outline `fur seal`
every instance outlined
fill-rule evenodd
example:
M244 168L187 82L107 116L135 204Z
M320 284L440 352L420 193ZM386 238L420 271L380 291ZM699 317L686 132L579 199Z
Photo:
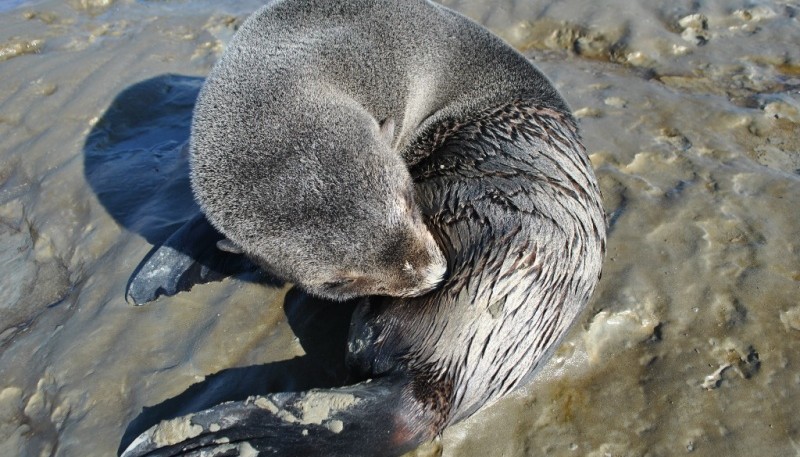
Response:
M373 296L362 298L352 319L347 359L357 384L343 388L267 395L223 404L195 414L160 423L135 439L123 456L214 455L398 456L533 379L590 297L598 281L605 249L605 217L598 185L568 107L545 77L525 58L482 27L452 11L425 0L354 0L343 2L285 0L268 4L245 21L213 75L249 80L235 92L244 105L289 107L289 119L301 118L311 126L305 146L335 143L352 134L371 146L381 134L377 119L395 119L392 147L408 166L420 214L447 260L448 273L441 286L424 295L409 297ZM292 125L259 122L227 131L235 145L242 134L262 141L266 134L296 140L284 132ZM351 178L345 163L336 169L342 180ZM308 101L312 106L285 105L285 99ZM345 115L331 107L338 104L349 107ZM255 110L242 108L243 115L251 116Z

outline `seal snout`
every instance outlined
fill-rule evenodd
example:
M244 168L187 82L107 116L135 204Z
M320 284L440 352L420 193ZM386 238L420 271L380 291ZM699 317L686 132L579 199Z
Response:
M420 296L437 288L443 281L447 272L447 260L431 234L426 230L416 230L411 233L405 232L386 244L376 259L361 259L362 263L351 266L345 269L337 269L324 276L325 280L309 281L304 282L306 290L318 296L342 300L371 295L402 297Z
M411 282L416 285L397 292L396 296L406 297L410 297L422 295L433 290L443 282L446 271L446 262L428 264L420 270L413 273L413 278Z
M398 293L397 295L406 297L422 295L434 289L441 284L445 277L447 270L447 264L446 259L438 246L433 240L429 233L428 235L422 255L417 255L415 260L407 259L402 268L402 272L401 276L408 285L405 293Z
M441 249L430 232L424 224L418 223L422 220L416 217L414 222L405 232L404 236L397 237L402 241L386 251L387 272L391 272L383 281L387 289L386 295L401 297L410 297L422 295L434 289L442 283L447 271L447 261Z

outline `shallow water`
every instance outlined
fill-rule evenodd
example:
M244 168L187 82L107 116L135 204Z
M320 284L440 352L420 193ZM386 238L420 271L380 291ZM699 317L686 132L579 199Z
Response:
M471 456L563 456L794 455L800 453L800 230L800 4L782 1L613 1L593 3L551 0L532 2L444 2L483 23L534 59L574 107L603 191L610 222L609 252L597 293L568 338L532 386L452 428L418 455ZM240 21L261 2L162 1L46 0L0 3L0 268L0 455L111 455L142 408L172 399L202 379L210 402L217 383L266 376L275 388L334 383L341 369L316 335L340 339L330 307L306 308L289 287L228 279L138 308L125 303L124 292L130 274L144 256L191 213L182 146L188 134L188 114L198 86ZM230 368L242 368L217 377L208 376Z

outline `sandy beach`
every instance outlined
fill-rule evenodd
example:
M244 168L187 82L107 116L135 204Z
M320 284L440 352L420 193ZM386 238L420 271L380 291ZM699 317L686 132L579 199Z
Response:
M533 384L446 431L440 439L409 455L458 457L499 456L800 456L800 49L800 3L780 0L622 1L463 1L442 2L492 29L536 63L573 107L602 189L609 220L609 249L598 290L565 341ZM140 261L197 210L189 190L185 149L193 104L203 80L238 26L261 2L113 0L0 1L0 390L0 456L114 456L124 439L155 417L214 402L251 389L291 390L340 382L348 309L304 299L290 284L263 283L247 275L201 286L138 308L125 301L126 284Z

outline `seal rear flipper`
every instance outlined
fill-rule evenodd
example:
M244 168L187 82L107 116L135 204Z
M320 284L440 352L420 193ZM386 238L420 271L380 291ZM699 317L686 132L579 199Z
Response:
M126 292L126 297L138 306L154 300L162 295L171 296L183 291L189 291L194 285L220 280L226 277L248 272L253 272L259 269L247 257L218 249L216 244L225 238L207 220L202 213L189 220L174 233L160 246L153 249L138 266L130 278Z
M408 395L406 376L391 376L361 383L343 388L252 397L245 401L224 403L207 410L163 422L153 427L135 439L122 454L122 457L211 456L249 456L336 457L367 456L383 457L400 456L436 436L436 431L425 420L426 414L418 414L421 404ZM408 423L412 416L415 424Z

